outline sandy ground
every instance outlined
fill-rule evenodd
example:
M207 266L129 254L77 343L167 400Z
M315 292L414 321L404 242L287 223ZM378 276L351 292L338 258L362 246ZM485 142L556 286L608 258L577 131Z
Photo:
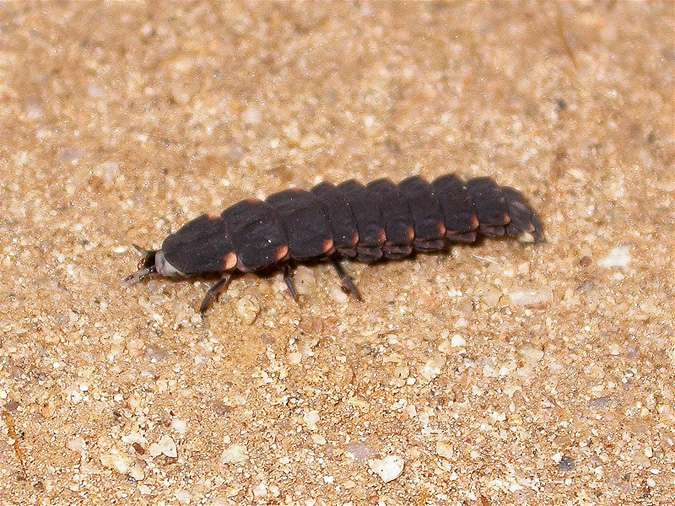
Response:
M479 504L673 504L675 483L673 289L673 257L675 6L672 2L382 3L102 3L0 2L0 301L0 504ZM403 262L350 268L366 299L362 304L345 297L328 265L298 271L302 306L291 303L280 277L239 279L202 322L196 311L208 282L153 281L125 289L119 282L139 261L130 244L159 247L164 236L201 212L216 212L244 197L353 176L365 181L386 175L397 181L413 173L432 178L448 171L467 177L486 174L524 191L542 215L548 242L538 246L496 241Z

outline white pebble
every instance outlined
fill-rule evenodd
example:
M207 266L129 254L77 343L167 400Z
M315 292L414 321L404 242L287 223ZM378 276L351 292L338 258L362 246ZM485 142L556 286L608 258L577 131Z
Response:
M261 482L261 483L254 487L253 489L253 493L255 497L265 497L267 494L267 487L265 483Z
M509 297L512 304L523 306L536 306L541 305L549 301L553 298L553 294L551 288L542 288L544 289L531 290L515 290L510 292Z
M428 381L431 381L437 377L440 373L446 362L446 359L444 355L437 355L426 362L421 372L422 376Z
M128 475L134 479L134 480L139 481L144 480L145 476L144 472L139 463L134 463L130 469L129 470Z
M454 455L454 451L450 443L445 441L438 441L436 444L436 453L441 457L448 460L452 459Z
M304 421L310 430L315 431L317 430L317 425L316 425L320 418L319 414L316 410L306 411L303 417Z
M185 421L180 419L176 419L172 420L172 429L178 433L180 434L184 434L186 432L187 426Z
M129 471L133 463L131 457L115 448L112 448L110 452L101 456L100 461L103 466L114 470L121 474L127 474Z
M260 311L260 306L256 300L251 296L242 296L237 302L237 311L241 318L244 323L251 325L256 319Z
M609 254L598 262L598 265L604 268L610 268L617 267L624 268L629 266L631 261L631 254L628 246L619 246L611 250Z
M405 464L403 458L397 455L390 455L382 459L374 459L368 460L368 467L386 483L394 480L400 476L404 468Z
M320 435L316 434L312 434L311 437L313 442L318 445L322 445L326 444L327 441L326 438Z
M296 287L298 293L302 295L307 295L311 293L316 283L316 278L314 272L314 270L302 265L301 265L296 268L294 275L294 279Z
M177 450L176 445L173 439L169 435L165 435L160 438L158 443L151 444L148 451L153 458L162 454L168 457L173 458L177 458Z
M340 287L333 285L329 290L329 294L334 301L342 304L346 304L348 300L348 296L344 293Z
M543 350L536 347L529 343L526 343L519 347L518 352L521 357L528 365L533 366L537 363L543 359L544 354Z
M180 504L189 504L191 499L190 493L184 490L179 490L175 492L175 496L177 500Z
M302 359L302 353L298 352L292 352L287 355L287 358L290 365L296 365L301 363Z
M247 450L245 446L237 444L233 444L224 450L221 455L221 463L226 464L240 464L246 462L248 459Z
M67 443L67 448L73 451L81 453L86 450L86 443L84 439L80 437L76 437L71 439Z
M456 334L452 336L451 341L451 346L454 347L463 347L467 344L465 338L458 334Z

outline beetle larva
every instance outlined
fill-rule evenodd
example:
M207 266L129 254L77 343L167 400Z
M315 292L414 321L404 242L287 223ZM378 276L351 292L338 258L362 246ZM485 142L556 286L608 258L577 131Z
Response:
M201 215L167 237L159 250L145 251L137 272L127 277L125 282L136 283L154 272L167 277L220 275L220 279L209 289L200 307L202 314L237 274L282 268L287 286L293 298L297 299L291 267L300 262L327 260L333 263L345 290L360 299L359 292L341 264L344 259L368 263L389 259L402 259L415 253L446 251L451 243L472 243L480 236L517 238L529 242L540 242L543 237L541 222L522 194L513 188L501 187L488 177L474 178L465 183L455 175L444 175L429 183L419 176L410 177L396 184L387 179L379 179L364 186L353 179L336 185L322 183L309 190L292 189L273 194L264 200L252 199L243 200L226 209L218 216Z

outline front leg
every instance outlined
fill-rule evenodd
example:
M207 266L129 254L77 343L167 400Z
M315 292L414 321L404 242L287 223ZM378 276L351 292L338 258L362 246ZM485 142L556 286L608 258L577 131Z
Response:
M210 287L205 296L200 306L199 312L203 315L209 307L218 297L221 293L226 291L230 283L235 276L231 273L225 273L215 284Z

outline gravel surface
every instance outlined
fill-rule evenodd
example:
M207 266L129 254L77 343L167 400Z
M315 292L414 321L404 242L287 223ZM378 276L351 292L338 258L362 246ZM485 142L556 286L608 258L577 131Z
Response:
M361 3L202 2L0 2L0 504L201 504L399 505L623 504L662 505L675 503L674 174L675 9L672 2ZM364 296L363 304L347 297L327 264L298 270L299 306L290 300L280 275L239 278L202 320L196 311L208 281L175 282L156 279L127 288L119 281L135 269L138 258L131 244L157 248L168 233L202 212L215 212L247 196L262 196L293 186L307 188L322 180L433 177L451 171L468 178L485 174L523 191L542 216L548 242L534 246L499 240L397 263L347 266Z

